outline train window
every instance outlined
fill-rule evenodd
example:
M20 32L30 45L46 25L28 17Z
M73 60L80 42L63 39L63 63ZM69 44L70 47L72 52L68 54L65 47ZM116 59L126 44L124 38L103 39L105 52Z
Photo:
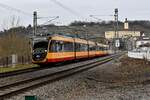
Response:
M38 48L43 48L47 49L48 45L48 41L41 41L43 42L39 42L35 43L33 48L35 49Z
M76 50L77 52L86 51L88 50L88 45L86 44L76 43Z
M89 46L89 51L93 50L92 49L92 46L90 44Z
M96 46L92 45L89 45L89 51L93 51L96 50Z
M40 41L42 42L38 42L34 44L33 49L35 53L43 53L47 52L48 45L48 41Z
M64 42L64 51L67 52L73 52L74 51L74 47L72 42Z
M97 47L97 51L99 51L99 47Z
M96 51L99 51L99 47L97 45L96 47Z
M98 45L97 50L108 50L108 47L100 46L99 47Z
M59 52L63 51L63 42L62 41L58 41L52 40L50 44L50 46L49 51L52 52Z
M99 51L100 49L100 47L98 46L96 46L96 51Z
M55 41L52 40L50 43L49 50L50 52L54 52L55 50Z
M80 44L80 51L87 51L88 47L87 44Z
M74 48L73 43L69 42L59 41L52 40L50 46L49 50L50 48L50 52L73 52L74 50Z
M100 49L101 50L105 49L101 46Z
M97 48L97 51L100 51L101 49L101 47L99 45Z
M104 50L106 50L106 47L104 47Z
M80 44L78 43L74 44L76 45L76 51L79 52L80 50Z
M108 50L108 47L105 47L105 50Z
M105 47L102 47L102 50L105 50Z
M56 52L60 52L63 51L64 47L63 46L63 42L61 41L56 41L56 45L55 49L56 47Z
M98 47L98 50L101 50L101 47Z

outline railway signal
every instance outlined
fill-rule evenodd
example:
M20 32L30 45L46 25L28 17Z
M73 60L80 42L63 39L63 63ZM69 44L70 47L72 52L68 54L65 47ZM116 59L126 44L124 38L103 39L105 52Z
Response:
M120 47L120 42L118 38L115 42L115 47L118 48Z

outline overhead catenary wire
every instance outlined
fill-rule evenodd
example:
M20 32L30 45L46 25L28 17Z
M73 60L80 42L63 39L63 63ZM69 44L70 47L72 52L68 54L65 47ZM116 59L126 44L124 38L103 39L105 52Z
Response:
M59 17L60 16L54 16L42 17L38 16L37 19L46 19Z
M52 19L49 20L43 23L42 25L46 25L52 21L58 19L60 17L58 16L52 18L51 16Z
M24 15L32 18L33 16L33 14L29 13L17 8L12 7L8 5L0 3L0 8L1 8L5 9L9 11L13 11ZM44 17L38 16L37 19L46 19L53 18L49 20L42 24L43 25L47 24L47 23L51 22L51 21L56 19L60 17L58 16L52 16Z
M102 21L102 19L100 19L94 16L95 15L91 15L89 16L99 21Z
M21 10L17 8L12 7L8 5L0 3L0 7L10 11L14 11L27 16L32 17L32 14Z
M92 16L115 16L113 15L89 15Z
M56 0L49 0L51 1L65 10L70 13L76 16L77 16L81 15L72 9L61 3Z
M104 21L98 17L114 17L114 15L110 15L112 14L108 15L89 15L89 17L91 17L99 21Z

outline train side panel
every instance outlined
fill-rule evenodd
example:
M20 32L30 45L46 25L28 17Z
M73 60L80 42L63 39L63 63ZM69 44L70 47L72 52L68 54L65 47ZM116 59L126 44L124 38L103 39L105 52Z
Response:
M99 57L100 56L104 56L105 54L105 52L103 51L96 51L96 56Z
M96 55L96 51L89 51L89 57L95 57Z
M75 59L74 52L57 52L55 53L48 53L47 58L47 62L61 62L65 61L74 60Z
M76 52L76 59L87 58L88 58L88 51L85 51L81 52Z

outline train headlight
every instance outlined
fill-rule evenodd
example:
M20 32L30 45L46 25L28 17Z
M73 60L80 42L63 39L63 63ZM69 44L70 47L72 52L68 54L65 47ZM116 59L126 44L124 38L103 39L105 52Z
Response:
M36 55L36 58L40 58L40 55Z

